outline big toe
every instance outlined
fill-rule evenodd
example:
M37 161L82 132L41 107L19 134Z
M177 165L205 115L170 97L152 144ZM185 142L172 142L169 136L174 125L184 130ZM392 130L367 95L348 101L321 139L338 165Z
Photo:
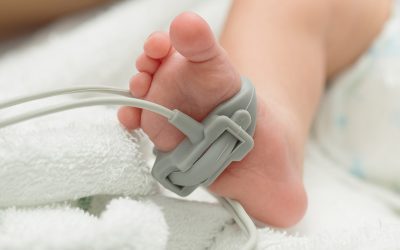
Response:
M221 51L221 49L217 43L215 38L209 26L206 21L196 14L191 12L184 12L175 18L171 24L169 34L173 47L181 54L189 60L193 62L203 62L211 59L218 55Z

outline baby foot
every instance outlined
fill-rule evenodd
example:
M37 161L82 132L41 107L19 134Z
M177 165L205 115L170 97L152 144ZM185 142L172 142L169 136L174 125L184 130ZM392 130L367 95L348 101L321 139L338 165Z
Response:
M205 118L207 114L222 102L234 96L240 89L241 83L240 76L228 59L227 55L223 49L216 41L207 23L198 16L192 13L183 13L174 19L171 24L169 34L158 32L151 34L144 45L144 53L137 59L136 66L139 72L130 80L130 88L133 96L154 102L165 106L171 109L178 109L199 121ZM252 217L259 221L277 226L289 226L295 223L303 216L306 205L306 198L301 178L301 172L297 167L301 164L296 164L299 152L293 148L291 137L293 133L288 129L286 113L280 108L273 112L275 108L273 104L266 106L258 96L258 117L256 131L254 137L256 145L243 161L231 164L210 187L211 191L219 195L238 200ZM163 117L147 111L129 107L123 107L119 112L119 118L122 124L129 129L141 127L153 142L158 150L169 151L175 148L183 139L184 135L166 121Z

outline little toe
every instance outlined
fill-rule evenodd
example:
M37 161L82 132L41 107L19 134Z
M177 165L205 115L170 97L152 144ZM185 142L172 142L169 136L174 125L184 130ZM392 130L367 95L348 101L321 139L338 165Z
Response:
M150 74L154 74L158 68L160 64L160 61L155 59L151 58L144 53L141 55L140 55L136 61L136 66L137 70L141 72L145 72Z
M171 43L168 34L167 34L163 32L154 32L156 33L152 33L146 41L144 45L144 50L146 55L151 58L156 59L161 59L167 56L171 47Z
M152 77L149 73L144 72L140 72L132 77L130 81L130 89L132 96L133 96L137 98L141 98L145 96L149 90L151 85Z
M118 118L120 122L126 129L130 131L136 129L140 127L141 109L136 108L132 107L124 106L119 109L118 114Z

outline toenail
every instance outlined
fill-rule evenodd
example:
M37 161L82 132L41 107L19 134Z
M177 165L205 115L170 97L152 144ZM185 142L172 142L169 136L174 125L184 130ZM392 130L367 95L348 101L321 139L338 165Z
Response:
M146 42L152 38L154 36L161 33L160 31L157 31L153 32L147 37Z
M147 42L153 35L157 33L158 32L152 32L146 39Z

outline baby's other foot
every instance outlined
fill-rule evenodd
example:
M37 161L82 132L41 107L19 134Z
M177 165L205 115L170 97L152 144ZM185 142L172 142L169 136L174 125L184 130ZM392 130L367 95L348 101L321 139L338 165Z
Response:
M205 21L195 14L186 12L175 18L171 24L169 34L158 32L153 33L144 44L144 53L137 59L136 66L139 72L130 80L130 88L133 96L154 102L172 109L178 109L199 121L205 118L207 114L222 102L232 97L240 90L241 84L240 76L228 59L227 55L223 49L216 41L211 30ZM297 222L304 213L306 205L306 198L298 165L294 163L297 158L292 147L290 138L291 132L287 131L285 113L269 112L273 107L267 109L263 101L258 101L258 117L255 135L255 147L243 161L232 164L224 172L210 187L211 192L237 200L242 204L249 214L259 221L277 226L289 226ZM174 149L183 139L184 135L170 124L162 117L149 111L128 107L122 107L119 113L119 119L129 130L141 127L153 142L158 150L167 151Z

